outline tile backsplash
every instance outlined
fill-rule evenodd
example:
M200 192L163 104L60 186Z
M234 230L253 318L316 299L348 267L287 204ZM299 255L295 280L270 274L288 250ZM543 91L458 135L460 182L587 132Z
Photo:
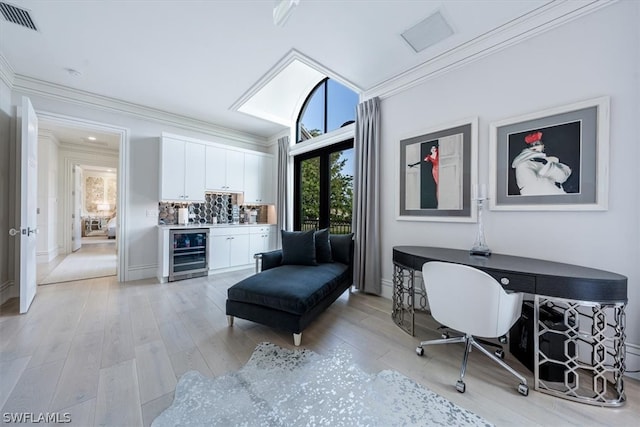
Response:
M188 207L191 213L195 214L195 218L189 220L192 223L212 223L215 216L217 219L218 223L233 223L233 208L237 203L237 194L205 193L205 203L159 202L158 224L177 224L178 220L178 208L184 207ZM258 214L257 218L257 222L262 223L267 223L267 207L260 205L255 206L251 205L242 205L238 207L239 218L238 222L243 223L245 219L245 212L255 208Z

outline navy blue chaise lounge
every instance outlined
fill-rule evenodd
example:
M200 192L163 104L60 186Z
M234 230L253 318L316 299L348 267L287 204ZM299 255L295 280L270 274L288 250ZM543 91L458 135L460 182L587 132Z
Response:
M317 250L317 256L301 260L303 250L299 246L288 249L286 236L294 232L283 232L283 249L258 254L261 258L261 271L237 283L228 289L228 297L226 303L226 312L229 326L233 326L234 317L245 319L271 327L293 333L294 345L300 346L302 331L346 290L353 284L353 235L330 235L326 229L314 233L317 240L310 240ZM312 232L297 232L300 235ZM323 237L328 241L323 245Z

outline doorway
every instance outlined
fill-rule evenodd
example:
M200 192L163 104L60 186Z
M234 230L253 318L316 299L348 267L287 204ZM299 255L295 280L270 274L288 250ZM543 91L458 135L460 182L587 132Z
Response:
M48 174L47 179L39 181L39 217L38 226L44 234L40 242L37 269L38 284L58 282L111 275L115 275L118 281L126 281L126 268L124 220L126 194L125 177L127 130L93 122L40 112L39 139L45 145L38 150L55 157L47 159L42 167ZM54 274L57 270L65 270L71 274ZM91 188L87 191L87 181L83 178L89 178ZM40 183L48 188L41 188Z

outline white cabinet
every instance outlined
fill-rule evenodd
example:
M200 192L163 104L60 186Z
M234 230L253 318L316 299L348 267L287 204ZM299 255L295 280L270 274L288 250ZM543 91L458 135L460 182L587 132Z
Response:
M160 163L160 199L167 201L188 201L203 202L205 197L205 145L167 137L161 138Z
M265 225L267 226L254 226L250 227L249 254L250 259L252 262L254 254L273 250L275 243L275 226Z
M160 283L163 283L167 281L169 274L169 228L158 228L158 238L159 242L158 247L158 260L157 277Z
M206 146L206 190L220 190L224 192L239 192L243 191L244 185L244 153L239 151L225 149L221 147L213 146Z
M273 158L271 155L255 153L245 153L244 186L244 204L248 205L265 204L275 204L275 195L273 177Z
M249 258L249 227L243 226L234 227L212 228L210 234L210 239L211 245L209 253L209 263L210 269L218 269L246 265L250 263Z

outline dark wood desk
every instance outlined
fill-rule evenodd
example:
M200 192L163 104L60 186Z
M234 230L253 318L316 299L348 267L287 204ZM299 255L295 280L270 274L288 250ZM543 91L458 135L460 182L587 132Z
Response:
M534 298L534 343L535 361L534 377L536 390L568 399L601 406L620 406L625 400L623 381L625 366L625 309L627 301L627 278L619 274L587 267L542 260L498 254L487 257L470 255L468 251L433 247L409 246L393 247L394 279L392 318L397 325L411 335L415 332L414 314L417 309L427 311L427 297L422 284L417 288L415 272L421 272L423 264L430 261L441 261L468 265L484 271L496 279L507 290L531 294ZM539 342L548 334L562 335L565 341L572 342L572 346L566 345L563 360L554 359L540 350ZM539 367L546 363L560 365L572 375L565 375L565 383L553 383L539 379ZM550 327L539 320L540 307L556 311L564 318L564 328ZM568 348L572 348L572 353L568 355Z

